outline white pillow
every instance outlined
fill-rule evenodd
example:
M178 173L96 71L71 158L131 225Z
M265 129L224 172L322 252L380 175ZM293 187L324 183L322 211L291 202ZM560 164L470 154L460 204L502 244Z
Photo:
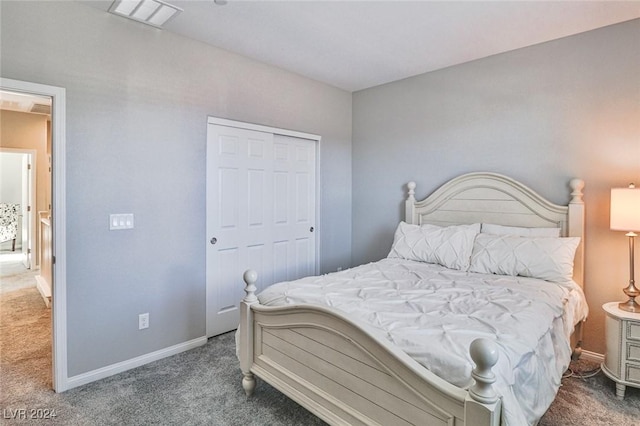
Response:
M436 263L451 269L468 270L474 240L480 228L479 224L442 227L434 225L414 225L400 222L395 233L392 247L388 258L399 258L430 263Z
M564 282L571 280L573 275L573 263L577 247L580 241L579 237L558 238L540 237L500 236L488 234L478 234L475 240L469 270L473 272L504 275L533 277L549 281Z
M490 224L482 223L481 233L493 234L494 235L508 235L528 237L560 237L560 228L539 228L519 227Z

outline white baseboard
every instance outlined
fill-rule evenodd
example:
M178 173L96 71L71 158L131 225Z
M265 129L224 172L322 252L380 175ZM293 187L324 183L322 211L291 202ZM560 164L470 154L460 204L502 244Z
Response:
M207 341L207 337L203 336L189 341L166 348L128 360L104 367L85 373L67 378L65 391L70 389L96 381L158 360L204 345Z
M35 277L37 284L36 286L41 295L44 300L47 307L50 307L51 297L51 287L47 281L40 275L36 275Z
M589 361L595 362L600 364L600 363L604 362L604 355L602 354L597 353L585 350L583 350L581 354L581 358L586 360Z

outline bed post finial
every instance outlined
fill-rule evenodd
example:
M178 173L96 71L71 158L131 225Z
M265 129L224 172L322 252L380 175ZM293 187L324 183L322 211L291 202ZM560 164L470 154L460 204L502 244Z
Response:
M484 404L490 404L498 401L498 396L493 388L492 384L496 381L496 377L492 370L498 359L498 352L496 344L491 340L484 338L478 338L473 341L470 346L470 354L472 359L476 365L472 372L472 376L475 382L469 389L471 398Z
M415 193L416 183L412 181L410 183L409 181L407 185L408 189L408 200L415 201Z
M570 187L572 190L571 194L572 198L570 202L572 204L584 204L583 197L583 193L582 191L585 185L584 180L575 178L570 181Z
M244 290L246 294L245 298L242 300L248 304L253 304L258 300L255 294L257 287L254 285L257 281L257 272L253 270L249 269L243 274L243 278L246 284Z
M416 224L415 209L415 204L416 202L415 197L415 193L416 183L413 181L407 183L408 192L408 196L405 202L405 222L409 224Z

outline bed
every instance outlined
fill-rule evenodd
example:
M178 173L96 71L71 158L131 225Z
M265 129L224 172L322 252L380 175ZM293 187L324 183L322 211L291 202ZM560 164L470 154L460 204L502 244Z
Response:
M551 403L573 352L579 355L582 323L588 312L582 291L584 219L583 180L570 180L570 202L564 206L553 204L516 180L494 173L470 173L453 179L419 202L415 198L416 183L409 182L404 221L399 224L387 259L336 273L276 284L256 295L257 274L249 269L244 275L246 297L241 301L241 318L237 341L244 391L251 396L258 376L330 424L344 424L484 426L534 424ZM543 261L525 260L532 256Z

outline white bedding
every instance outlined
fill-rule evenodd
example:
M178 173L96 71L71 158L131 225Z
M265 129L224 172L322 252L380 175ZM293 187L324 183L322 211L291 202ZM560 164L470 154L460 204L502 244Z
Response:
M261 304L275 306L290 304L310 304L330 306L374 327L418 362L440 377L457 386L467 388L471 383L472 360L469 355L469 345L477 337L488 337L498 344L500 352L498 362L494 368L497 378L496 389L503 399L503 425L535 424L553 401L571 356L570 337L574 325L587 316L587 306L581 288L573 282L558 284L532 278L480 274L451 270L438 265L399 259L390 258L336 273L275 284L258 295Z

